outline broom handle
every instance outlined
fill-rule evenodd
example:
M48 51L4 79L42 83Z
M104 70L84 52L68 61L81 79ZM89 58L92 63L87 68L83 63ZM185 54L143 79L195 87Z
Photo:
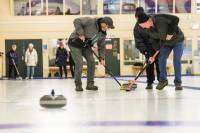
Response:
M140 72L139 70L139 72L135 78L134 80L137 80L139 77L143 72L149 64L150 63L145 63L145 65L142 69ZM152 57L153 58L154 58L159 54L159 50L157 50Z
M159 53L159 50L155 51L157 52L151 57L155 58Z
M119 85L120 87L121 85L121 83L116 79L114 75L109 69L106 65L103 65L105 69L109 74ZM99 56L93 51L95 50L92 50L91 46L90 49L96 57L97 58L99 59Z
M16 71L17 71L17 76L20 76L18 69L13 58L11 56L12 60L12 61Z

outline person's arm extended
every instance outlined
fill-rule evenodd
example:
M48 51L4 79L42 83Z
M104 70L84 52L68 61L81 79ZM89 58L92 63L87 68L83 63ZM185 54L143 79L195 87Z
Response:
M106 35L104 35L101 37L100 38L97 42L98 50L100 60L99 58L100 61L101 59L104 60L105 58L105 43Z

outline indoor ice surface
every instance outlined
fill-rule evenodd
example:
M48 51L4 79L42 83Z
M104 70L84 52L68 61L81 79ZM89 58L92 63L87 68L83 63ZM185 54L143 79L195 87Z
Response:
M173 84L173 77L170 77L169 82L170 86L166 87L162 92L155 89L155 84L153 90L145 90L146 84L142 82L147 78L140 78L137 90L129 92L120 91L117 83L112 79L99 78L95 79L96 83L99 87L99 91L91 91L75 92L73 81L72 79L62 80L57 79L35 80L20 81L4 80L0 80L0 133L53 133L57 132L80 133L151 133L192 132L198 132L200 129L200 82L200 77L183 77L183 86L185 87L183 91L175 91ZM67 106L61 109L44 109L39 106L39 100L41 96L50 93L51 89L55 89L57 94L62 94L67 97L68 101ZM125 83L128 78L119 78L121 83ZM85 83L86 79L83 79L83 86L85 89Z

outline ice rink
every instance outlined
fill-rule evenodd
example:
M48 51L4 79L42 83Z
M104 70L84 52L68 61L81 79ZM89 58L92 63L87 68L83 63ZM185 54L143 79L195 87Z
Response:
M17 81L11 80L0 80L0 133L54 133L58 132L73 133L173 133L199 132L200 128L200 77L196 76L185 76L183 79L184 90L180 91L175 91L173 84L173 77L169 77L169 85L163 91L155 90L156 84L154 84L154 90L145 90L146 85L145 82L146 78L140 78L138 82L138 86L136 90L130 92L120 91L118 84L112 78L95 78L96 83L99 87L99 91L91 91L75 92L74 87L73 79L41 79ZM57 94L62 94L67 98L68 102L67 106L61 109L45 109L39 106L39 101L40 97L51 92L51 88L55 90ZM128 78L126 77L120 77L120 82L125 83ZM85 85L86 79L83 79L83 88L85 89L86 83Z

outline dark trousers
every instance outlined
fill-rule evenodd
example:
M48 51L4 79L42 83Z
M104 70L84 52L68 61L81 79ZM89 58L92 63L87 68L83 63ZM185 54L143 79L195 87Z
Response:
M14 78L18 77L17 76L17 72L14 66L13 65L9 65L9 78L13 77L12 76L12 72L14 71Z
M70 69L72 76L73 78L74 76L75 65L73 60L71 56L71 59L69 59L69 63Z
M76 86L78 85L82 85L81 77L82 77L83 62L83 58L84 56L87 62L87 85L90 84L88 85L93 85L94 83L95 66L95 62L94 58L93 53L89 48L81 49L83 48L77 48L70 45L69 46L69 47L71 51L72 58L74 59L75 67L75 72L74 76L75 80L75 84Z
M65 76L67 79L67 67L65 66L59 66L60 77L62 78L63 74L63 68L64 70Z
M155 59L154 63L150 64L147 68L146 70L147 78L147 82L148 84L152 84L154 82L155 78L154 66L156 66L156 69L157 79L159 82L160 73L158 59L158 55Z

